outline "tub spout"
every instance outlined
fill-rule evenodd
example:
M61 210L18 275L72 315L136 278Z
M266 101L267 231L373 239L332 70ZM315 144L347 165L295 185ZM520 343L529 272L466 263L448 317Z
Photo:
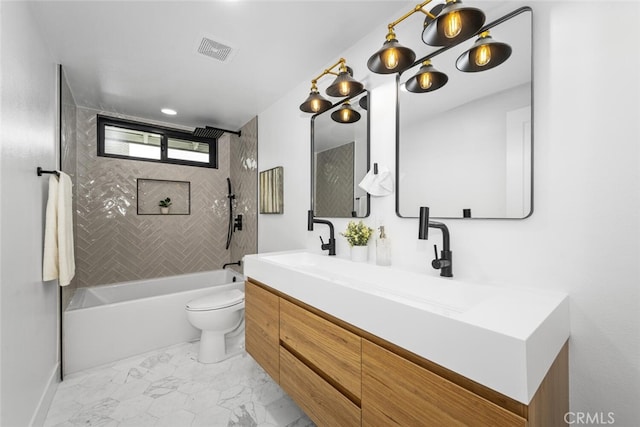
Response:
M222 268L223 269L224 269L228 266L234 265L241 266L242 261L237 261L235 262L225 263Z

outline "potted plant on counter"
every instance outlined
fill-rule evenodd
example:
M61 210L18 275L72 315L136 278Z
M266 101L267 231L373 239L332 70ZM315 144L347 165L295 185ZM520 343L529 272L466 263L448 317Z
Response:
M345 232L340 234L346 238L351 248L351 257L352 261L361 262L367 261L368 257L368 243L373 231L373 229L367 226L361 221L358 222L350 221Z
M169 209L172 203L170 198L168 197L164 199L159 201L159 205L161 213L163 214L167 214L169 213Z

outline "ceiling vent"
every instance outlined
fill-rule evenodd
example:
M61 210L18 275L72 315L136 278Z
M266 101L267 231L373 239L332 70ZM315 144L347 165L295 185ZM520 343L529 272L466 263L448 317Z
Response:
M228 45L218 42L206 37L203 37L198 48L198 52L206 56L208 56L222 62L226 62L230 61L233 55L234 49Z

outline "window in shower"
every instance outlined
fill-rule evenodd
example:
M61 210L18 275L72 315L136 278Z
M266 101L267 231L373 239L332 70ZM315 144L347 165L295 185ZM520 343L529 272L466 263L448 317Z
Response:
M205 167L217 168L217 139L197 137L188 132L142 123L102 116L98 116L98 156L110 157Z

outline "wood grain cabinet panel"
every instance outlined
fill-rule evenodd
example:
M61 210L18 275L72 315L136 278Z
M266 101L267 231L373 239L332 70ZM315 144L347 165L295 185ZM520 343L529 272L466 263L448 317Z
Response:
M281 299L280 306L280 341L296 354L301 356L305 361L323 374L334 385L359 404L361 392L361 338L354 334L288 301Z
M361 425L360 408L339 392L283 347L280 347L280 385L319 427L348 427Z
M367 340L362 341L362 426L459 426L500 427L527 426L526 420L427 370Z
M247 280L245 284L245 342L246 350L265 370L275 381L279 383L279 297L265 289Z

